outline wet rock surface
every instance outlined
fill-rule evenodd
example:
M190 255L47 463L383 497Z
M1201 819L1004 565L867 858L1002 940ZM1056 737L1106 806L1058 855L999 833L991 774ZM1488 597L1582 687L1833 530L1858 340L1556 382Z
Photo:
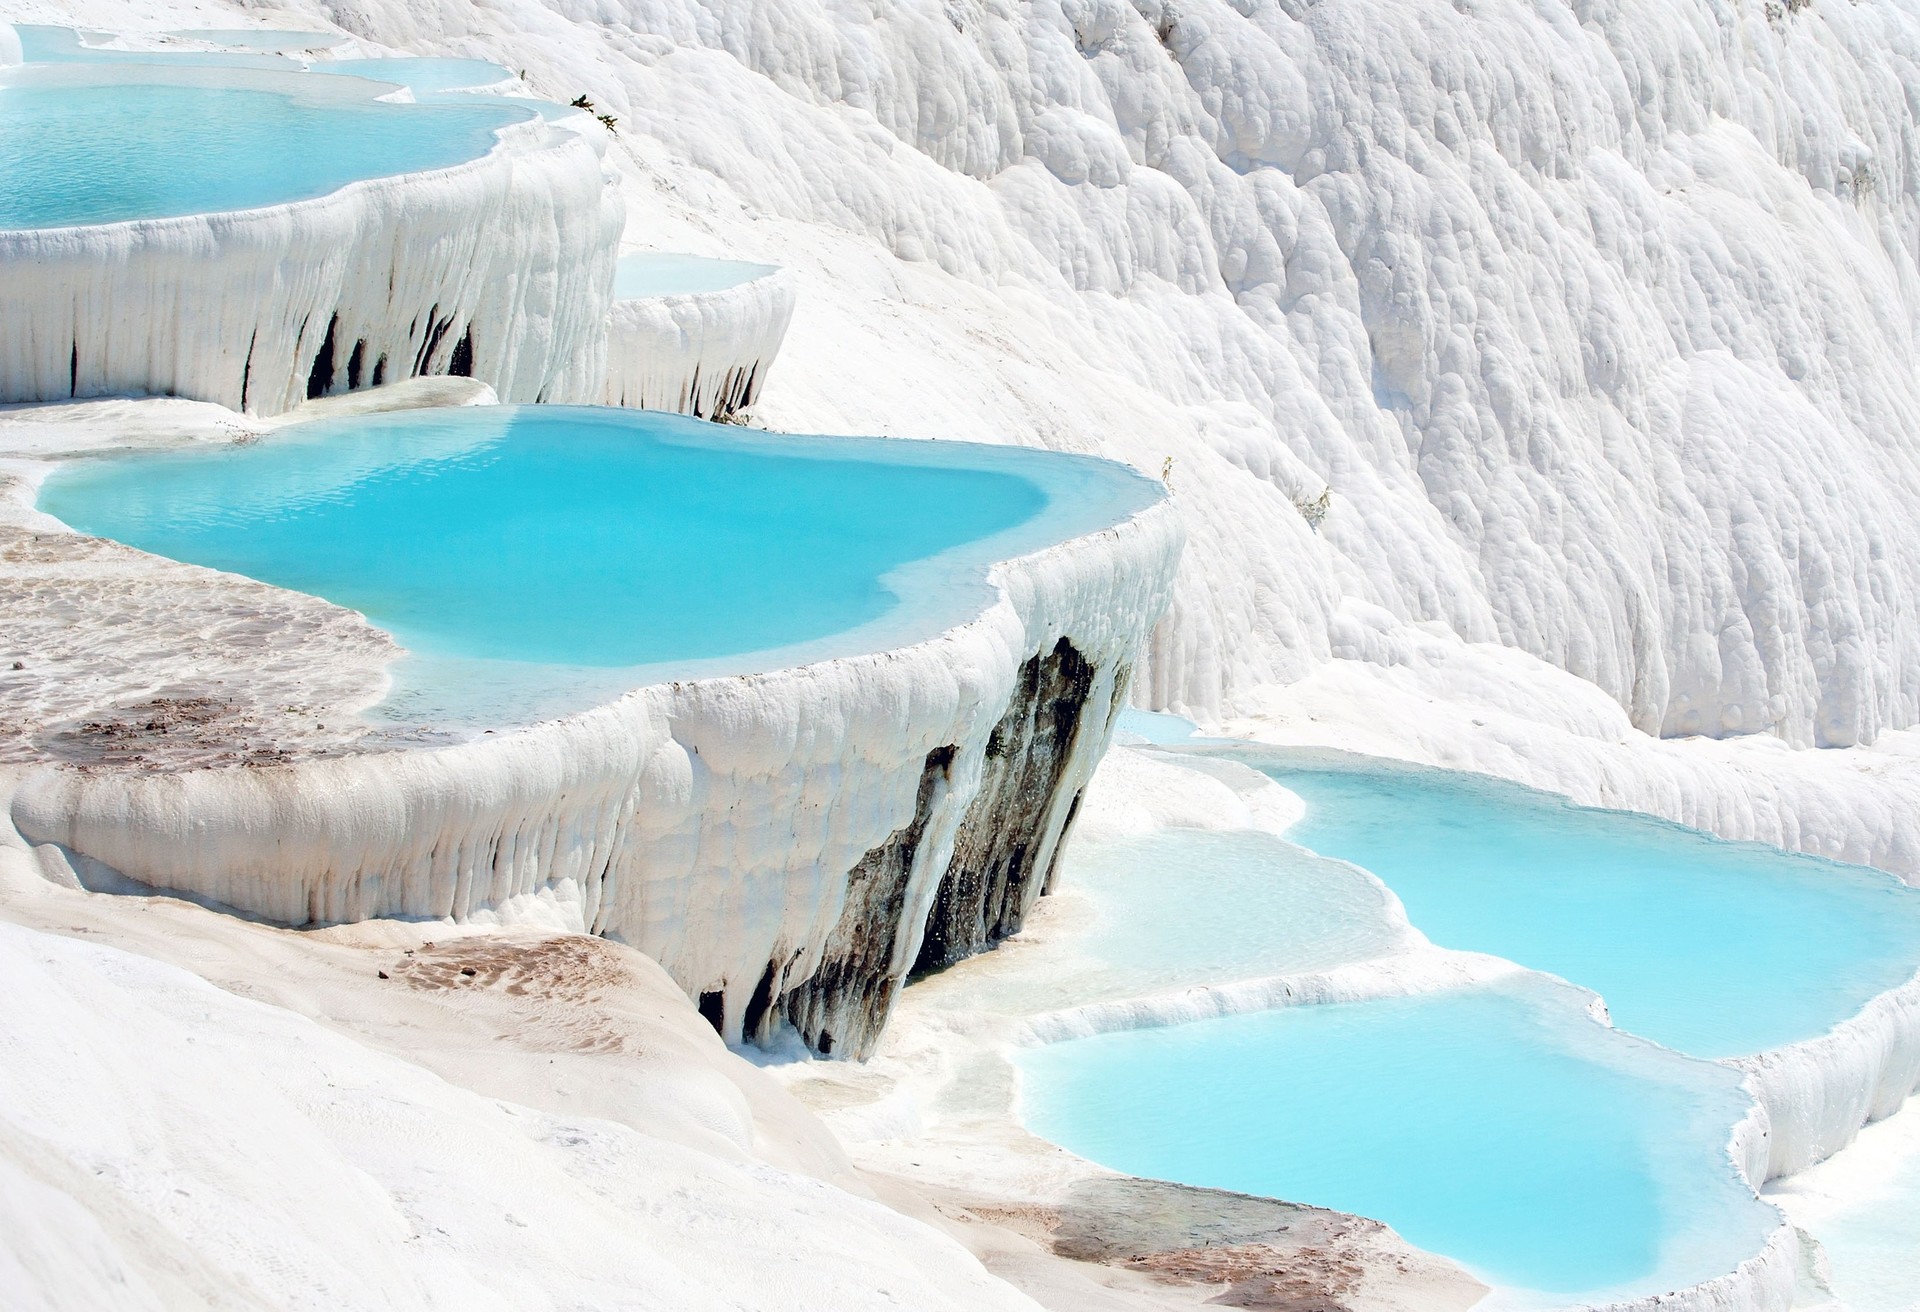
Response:
M948 745L928 754L912 820L871 851L850 871L847 898L826 956L808 979L782 996L780 1009L809 1047L823 1055L869 1056L902 981L892 962L916 861L938 798L946 788L956 749ZM769 1007L762 1015L749 1015L746 1024L749 1039L766 1038L776 1014ZM771 964L761 993L771 995L776 964Z
M339 753L362 744L368 730L355 713L385 691L385 665L398 652L391 639L352 610L236 576L165 560L104 539L0 524L0 718L0 761L57 760L87 767L199 768L218 765L261 765Z
M1077 750L1096 752L1104 745L1128 679L1125 670L1110 685L1072 643L1063 637L1022 664L1010 701L987 741L979 790L965 802L950 858L940 879L913 971L936 970L991 947L1018 931L1034 901L1044 891L1060 844L1070 827L1080 799L1061 795ZM911 950L910 895L927 855L922 850L952 781L957 746L938 748L926 757L913 818L864 856L849 874L846 900L823 957L800 982L789 988L785 976L800 963L775 955L746 1007L740 1029L747 1041L767 1041L785 1018L809 1048L823 1056L868 1057L872 1052L904 981L895 954ZM728 1016L709 1016L718 1030L728 1033ZM1095 688L1113 689L1095 704Z
M915 972L936 970L992 946L1018 930L1033 900L1044 888L1077 798L1061 808L1058 793L1088 710L1097 671L1069 641L1062 637L1048 653L1036 654L1024 664L1007 709L989 739L980 790L968 808L955 841L954 852L927 924ZM1098 731L1108 727L1111 708L1101 707Z
M1222 1293L1209 1301L1223 1306L1303 1312L1344 1312L1363 1272L1355 1241L1380 1235L1386 1228L1371 1220L1275 1200L1148 1180L1119 1178L1086 1180L1075 1185L1059 1208L1050 1243L1057 1256L1125 1267L1169 1283L1226 1285Z
M1485 1294L1484 1287L1463 1272L1406 1245L1390 1229L1373 1220L1289 1202L1146 1179L1104 1176L1079 1180L1045 1203L1015 1204L968 1202L965 1210L978 1219L1025 1234L1059 1258L1123 1271L1166 1289L1178 1305L1256 1309L1262 1312L1360 1312L1413 1305L1427 1312L1469 1307Z

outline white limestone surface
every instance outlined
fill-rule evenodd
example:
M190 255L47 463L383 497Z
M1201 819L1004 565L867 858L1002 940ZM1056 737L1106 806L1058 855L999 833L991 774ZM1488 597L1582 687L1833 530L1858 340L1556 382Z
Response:
M1914 1101L1896 1115L1866 1128L1856 1147L1820 1165L1771 1185L1766 1194L1806 1236L1811 1258L1801 1307L1829 1312L1909 1312L1920 1305L1920 1101Z
M282 938L221 916L196 919L126 900L106 910L69 901L13 909L60 926L52 933L0 922L0 985L10 1002L0 1020L0 1303L23 1312L220 1307L331 1310L633 1307L711 1310L821 1308L1031 1312L1038 1306L990 1276L953 1240L864 1196L842 1163L842 1186L821 1178L837 1154L797 1108L782 1110L645 959L592 940L478 941L401 952L405 926L385 953ZM155 957L193 957L228 987ZM101 941L139 943L145 956Z
M0 316L0 401L47 401L120 394L168 395L216 402L233 410L273 416L306 399L323 352L334 362L321 393L451 371L465 342L463 368L511 402L595 400L604 370L608 286L624 210L604 163L602 135L529 114L499 130L495 145L480 158L447 168L354 182L324 196L236 212L0 232L0 264L6 271L7 312ZM274 90L297 78L303 96L378 97L385 89L365 80L223 68L222 81ZM144 65L34 68L14 74L45 79L204 80L207 71Z
M1747 1073L1747 1084L1768 1114L1770 1135L1765 1173L1754 1177L1757 1183L1794 1174L1821 1163L1854 1143L1865 1126L1897 1113L1920 1088L1920 974L1913 979L1872 999L1856 1016L1846 1018L1816 1038L1725 1063Z
M798 283L790 272L763 265L761 274L720 290L632 297L615 296L610 313L605 404L672 411L720 421L742 415L754 405L785 336L794 311Z

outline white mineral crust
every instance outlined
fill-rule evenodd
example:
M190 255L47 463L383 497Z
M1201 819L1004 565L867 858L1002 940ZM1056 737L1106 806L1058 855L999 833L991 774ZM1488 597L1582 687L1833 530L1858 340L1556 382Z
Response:
M53 934L0 921L0 985L10 1000L0 1026L0 1295L9 1309L86 1312L221 1306L294 1309L649 1307L682 1309L893 1308L1032 1310L1036 1305L991 1277L953 1240L874 1201L812 1119L724 1048L652 962L601 940L484 938L429 945L395 925L380 939L314 944L196 909L119 899L84 908L60 891L23 892L16 883L1 900L8 919L58 923ZM0 844L0 886L7 885L18 850Z
M615 299L610 312L607 379L602 398L604 404L680 412L711 419L728 419L753 407L785 336L794 309L797 285L794 276L783 270L774 270L719 291Z
M341 27L369 48L493 58L557 101L587 93L620 123L607 159L620 170L632 228L650 247L719 250L792 268L801 291L779 373L755 413L772 428L1006 440L1110 454L1169 474L1190 544L1136 697L1277 739L1359 747L1517 778L1591 802L1641 808L1721 832L1920 874L1920 535L1907 531L1920 490L1920 181L1909 92L1920 60L1920 4L1682 0L1660 5L1385 0L1053 0L822 6L809 0L631 0L617 12L584 3L288 0L275 23ZM0 0L5 18L150 31L187 25L184 8L154 0ZM1779 1079L1812 1128L1854 1118L1783 1066ZM1865 1101L1883 1106L1900 1044L1882 1041ZM237 1L194 11L194 23L241 20Z
M535 117L501 128L496 144L480 158L446 168L354 182L320 197L241 211L68 227L0 231L6 310L0 317L0 401L51 401L123 394L185 396L268 417L318 394L451 371L464 341L470 374L509 401L597 400L605 367L606 319L613 259L624 220L620 192L610 182L597 124L579 129ZM372 98L388 88L344 76L303 83L308 94ZM313 75L223 69L223 80L270 90ZM91 67L28 69L36 78L81 79L72 94L84 96L86 79L134 75ZM139 79L200 78L200 72L143 69Z

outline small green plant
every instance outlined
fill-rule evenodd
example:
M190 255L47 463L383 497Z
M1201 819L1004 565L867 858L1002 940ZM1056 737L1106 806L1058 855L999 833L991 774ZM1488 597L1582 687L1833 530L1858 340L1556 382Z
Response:
M1330 510L1331 504L1331 488L1329 484L1317 497L1310 500L1294 500L1295 508L1313 531L1317 532Z
M601 124L611 133L617 133L617 119L614 115L597 112L597 107L590 97L583 93L570 102L573 107L594 115Z

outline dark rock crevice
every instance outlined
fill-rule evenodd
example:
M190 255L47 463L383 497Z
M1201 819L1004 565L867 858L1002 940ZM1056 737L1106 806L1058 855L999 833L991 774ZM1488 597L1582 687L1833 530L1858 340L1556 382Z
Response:
M440 317L440 306L436 303L429 312L427 318L429 326L423 343L415 359L412 377L427 376L432 372L436 353L453 324L452 316Z
M1096 669L1063 637L1049 653L1036 654L1023 665L1008 707L989 738L979 791L967 808L956 838L952 858L937 894L914 969L916 973L936 970L991 947L1018 930L1029 907L1048 882L1059 843L1080 801L1077 795L1065 809L1056 804L1096 682ZM1103 730L1112 716L1109 711L1098 726Z
M470 324L455 345L449 364L448 371L449 376L462 377L472 377L474 365L474 349L472 328Z
M249 346L243 364L241 383L241 411L247 411L250 401L250 388L254 355L258 339L257 327L250 337Z
M724 1018L724 992L720 990L702 992L699 996L697 1007L700 1015L709 1022L718 1033L725 1037Z
M306 389L307 399L315 399L329 394L333 388L336 370L335 359L339 317L337 311L331 317L322 343L312 365Z
M1124 667L1109 681L1065 638L1024 662L1006 708L988 736L977 792L963 804L951 853L937 887L912 972L936 970L987 949L1019 930L1035 899L1047 889L1062 840L1080 809L1080 789L1064 796L1077 756L1106 740L1128 681ZM798 960L771 961L742 1017L741 1038L765 1043L784 1019L807 1045L820 1054L864 1058L873 1050L905 979L895 963L901 937L921 927L907 925L910 891L931 876L921 850L947 800L958 749L948 745L925 759L913 817L862 858L849 873L843 910L817 966L789 989L783 981Z
M810 1047L824 1055L867 1056L878 1037L902 980L893 965L895 945L900 932L916 858L930 823L950 781L956 748L944 745L925 759L913 818L867 853L849 874L845 904L822 959L810 976L782 995L779 1006L758 1011L744 1032L749 1040L765 1039L773 1021L783 1014ZM770 994L773 988L763 979L762 990Z

